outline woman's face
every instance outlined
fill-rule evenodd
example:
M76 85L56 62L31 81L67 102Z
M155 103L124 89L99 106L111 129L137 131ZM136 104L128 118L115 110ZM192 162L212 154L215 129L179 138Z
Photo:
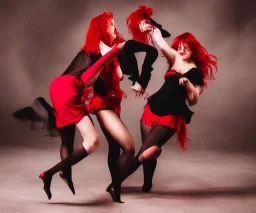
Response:
M115 24L114 19L110 19L108 22L106 31L109 35L112 42L113 41L116 39L117 35L116 27Z
M178 50L177 50L183 60L187 60L190 59L192 52L191 48L185 43L181 42L180 43L178 47Z

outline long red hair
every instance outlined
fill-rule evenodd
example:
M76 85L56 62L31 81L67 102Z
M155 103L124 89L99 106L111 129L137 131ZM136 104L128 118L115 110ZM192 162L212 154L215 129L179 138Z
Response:
M129 31L134 40L144 43L149 44L150 41L153 41L151 35L145 32L141 32L139 28L139 24L142 20L146 20L149 24L150 22L148 20L153 14L153 8L150 7L146 5L139 5L139 8L131 13L127 18L126 21Z
M85 44L84 45L81 49L86 51L88 53L93 53L98 54L100 53L100 49L99 47L100 41L103 41L106 45L111 46L119 43L125 41L122 35L116 31L116 38L111 44L111 39L107 31L107 27L109 23L113 18L113 13L111 12L103 12L103 13L95 17L91 20L89 28L88 28L85 40Z
M115 28L116 38L111 44L111 39L109 33L107 32L107 28L109 24L110 21L114 18L112 12L103 12L103 13L95 17L91 20L90 25L87 32L84 45L81 49L81 50L85 50L87 53L96 54L96 55L100 54L100 41L102 41L107 45L110 47L114 45L122 42L126 40L122 36ZM116 58L106 66L105 70L101 72L100 77L104 82L105 92L104 92L108 100L108 96L111 96L111 92L115 91L116 95L118 96L122 96L123 92L120 88L119 83L120 79L117 76L117 69L119 64L118 63L117 58ZM98 90L94 90L95 92Z
M176 37L173 42L171 47L177 51L180 43L185 43L190 47L192 52L191 57L191 59L201 71L203 76L204 85L203 88L207 87L207 81L214 80L215 80L215 75L218 70L217 62L217 57L214 55L207 52L206 48L202 46L198 40L196 39L194 35L188 32L186 32Z

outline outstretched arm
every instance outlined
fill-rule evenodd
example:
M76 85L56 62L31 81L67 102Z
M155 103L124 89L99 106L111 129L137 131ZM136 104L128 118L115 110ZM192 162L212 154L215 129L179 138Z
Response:
M178 57L178 53L173 49L169 46L162 36L160 30L157 28L156 27L153 31L152 36L155 42L159 47L164 56L166 57L171 67L173 66L175 62Z
M122 50L124 46L125 42L121 43L116 46L108 52L102 57L94 63L91 67L87 69L87 71L82 74L81 79L83 82L85 87L89 87L93 85L97 79L100 74L100 72L104 69L106 65L112 61Z

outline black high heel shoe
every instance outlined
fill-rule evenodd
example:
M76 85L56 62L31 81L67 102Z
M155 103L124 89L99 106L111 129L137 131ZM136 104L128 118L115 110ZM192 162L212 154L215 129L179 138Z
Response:
M44 187L43 188L45 192L46 193L49 200L51 199L52 195L50 189L51 184L52 176L47 175L46 172L44 172L40 174L39 178L42 179L43 183L44 183Z
M106 190L108 192L110 192L111 188L113 188L113 187L112 183L110 183Z
M160 30L163 38L166 38L171 36L171 35L167 30L163 29L161 24L157 23L156 21L151 18L149 18L150 23Z
M75 190L71 177L69 178L65 176L63 172L60 172L59 175L62 179L67 185L70 189L73 194L75 195Z
M107 190L108 194L109 192L114 202L123 203L125 202L121 201L120 195L121 193L121 186L120 189L114 189L114 187L112 183L107 187L106 192Z

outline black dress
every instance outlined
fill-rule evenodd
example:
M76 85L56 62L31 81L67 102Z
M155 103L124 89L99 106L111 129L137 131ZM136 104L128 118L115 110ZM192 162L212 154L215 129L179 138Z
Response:
M186 136L187 134L186 124L190 123L192 117L194 113L189 108L186 103L187 93L186 88L178 83L181 77L185 77L194 85L203 86L203 79L202 72L197 68L193 68L184 74L179 73L174 70L170 70L166 72L165 77L165 81L161 88L155 93L149 97L142 116L142 121L147 125L153 127L158 124L171 127L176 130L178 138L182 148L185 149Z

